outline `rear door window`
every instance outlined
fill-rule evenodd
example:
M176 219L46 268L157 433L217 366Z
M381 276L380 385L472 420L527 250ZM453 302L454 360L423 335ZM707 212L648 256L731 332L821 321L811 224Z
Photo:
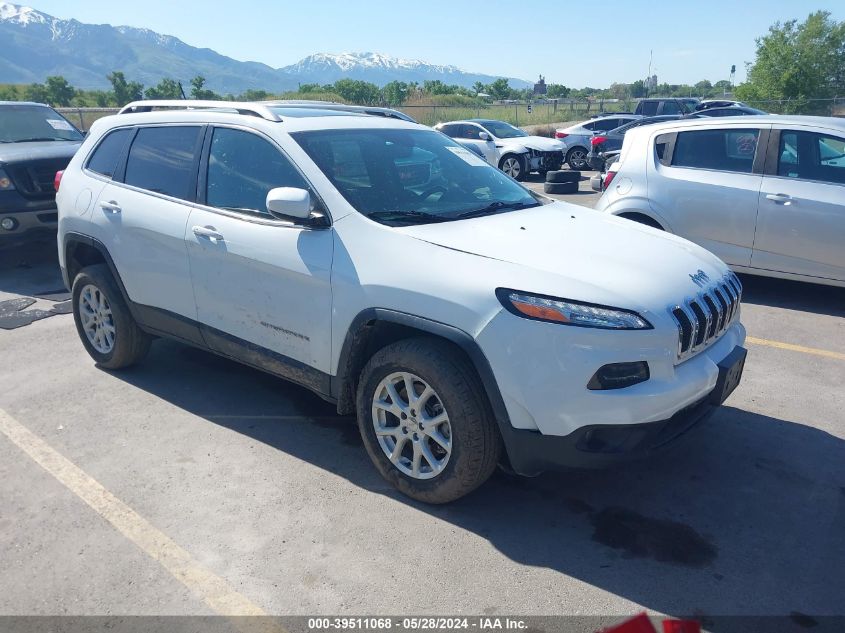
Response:
M198 126L168 126L140 128L131 146L126 167L125 184L185 200L193 200L196 191L195 162L203 128Z
M677 167L688 167L713 170L746 173L751 174L759 136L759 129L738 129L733 128L724 130L700 130L677 133L671 164Z
M118 166L118 162L122 157L125 146L134 131L132 128L123 128L111 132L104 137L94 151L88 161L87 168L92 171L112 179Z
M452 138L458 138L460 133L461 126L457 124L446 124L441 127L439 131L448 136Z
M655 101L645 101L640 103L641 108L638 108L639 113L645 116L652 116L657 114L658 103Z

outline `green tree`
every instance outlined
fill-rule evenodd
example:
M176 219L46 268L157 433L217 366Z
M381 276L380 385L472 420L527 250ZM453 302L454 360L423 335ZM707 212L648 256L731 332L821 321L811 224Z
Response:
M644 80L635 80L630 86L630 91L631 97L636 98L641 98L647 96L647 91Z
M395 106L401 106L407 98L409 90L409 87L407 83L399 81L391 81L382 88L382 91L384 98L388 105Z
M25 88L24 95L26 100L41 103L49 103L48 93L45 85L43 84L33 83Z
M297 92L304 93L313 93L324 92L323 87L316 83L311 84L305 83L307 84L300 84Z
M775 100L788 100L783 112L812 112L815 106L808 100L830 98L845 92L845 22L835 22L828 11L818 11L810 14L804 22L792 20L782 24L778 22L771 26L768 33L756 40L757 49L755 61L748 65L747 81L736 88L736 97L748 101Z
M191 94L192 98L200 100L219 100L222 98L216 93L208 89L204 88L206 80L203 76L198 75L191 79Z
M77 91L72 87L64 77L60 76L51 76L46 78L45 88L47 96L47 100L51 105L58 106L70 106L73 99L76 95Z
M331 88L328 92L334 92L338 94L345 100L355 104L369 105L373 105L379 102L381 91L377 85L367 82L359 80L345 79L340 79Z
M568 97L571 91L570 88L560 84L549 84L547 87L547 98L564 98Z
M482 82L478 81L473 84L472 89L473 93L476 95L479 93L486 93L487 87Z
M145 96L149 99L182 99L182 94L181 87L177 81L169 78L163 78L157 86L148 88L145 92Z
M130 102L143 99L143 84L133 81L128 83L122 71L115 71L106 76L108 80L112 85L112 98L116 106L122 107Z
M508 83L508 79L501 78L497 79L487 86L488 92L494 100L501 100L510 98L511 89Z
M237 101L259 101L266 100L270 95L267 91L263 90L252 89L248 89L237 97Z

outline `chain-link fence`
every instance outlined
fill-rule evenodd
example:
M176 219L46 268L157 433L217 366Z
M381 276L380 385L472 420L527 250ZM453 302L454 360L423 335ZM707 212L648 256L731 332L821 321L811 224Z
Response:
M429 125L456 120L474 118L484 118L500 120L522 127L529 126L536 127L535 132L551 134L553 126L569 122L581 121L599 113L632 112L636 105L636 100L584 101L562 100L530 103L477 104L472 106L432 105L407 105L396 108L423 124ZM831 99L774 100L746 102L750 106L777 114L806 114L845 117L845 96ZM118 108L56 108L66 117L84 130L88 130L95 119L118 112Z

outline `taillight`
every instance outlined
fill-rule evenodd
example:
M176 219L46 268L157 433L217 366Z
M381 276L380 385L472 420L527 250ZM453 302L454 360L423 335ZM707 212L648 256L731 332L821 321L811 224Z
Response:
M555 138L557 139L561 139L566 138L569 134L564 132L556 131L555 134Z
M61 170L56 172L54 179L54 188L56 192L58 192L60 187L60 185L64 171L65 170Z
M594 146L598 145L605 142L607 139L607 137L601 136L595 136L591 138L591 145Z
M607 171L604 178L603 187L605 190L609 187L617 172L615 171Z

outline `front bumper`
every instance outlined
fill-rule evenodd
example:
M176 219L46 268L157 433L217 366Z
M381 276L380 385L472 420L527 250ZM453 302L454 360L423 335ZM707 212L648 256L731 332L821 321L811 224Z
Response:
M564 156L564 151L548 151L530 150L528 155L529 167L529 171L548 171L559 170L563 164Z
M533 431L514 429L505 440L510 467L519 474L531 476L547 471L566 469L594 469L651 456L708 418L719 407L711 401L709 394L700 401L678 412L666 420L638 424L618 425L592 425L583 427L566 436L549 436Z
M662 324L653 330L631 331L597 330L526 321L508 313L495 316L476 338L489 362L509 418L502 433L514 471L531 474L550 468L596 466L648 452L672 439L705 417L715 405L710 395L719 387L720 367L745 340L745 330L737 318L710 347L681 362L677 359L678 333ZM649 380L620 389L591 390L586 387L595 372L604 364L647 361L650 373ZM605 445L613 449L591 450Z
M10 229L0 228L0 239L20 236L31 231L45 230L55 232L58 225L58 215L54 198L42 199L29 199L22 196L15 190L0 192L0 220L11 219L14 226Z

